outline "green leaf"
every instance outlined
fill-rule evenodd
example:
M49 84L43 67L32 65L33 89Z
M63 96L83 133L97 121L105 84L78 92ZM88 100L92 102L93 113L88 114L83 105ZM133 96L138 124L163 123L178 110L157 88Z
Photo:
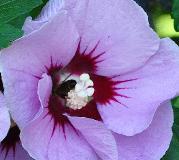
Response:
M175 125L179 126L179 109L175 107L173 107L174 113L174 131L176 127L175 126ZM179 137L179 134L178 135Z
M21 29L27 16L30 16L31 11L34 10L38 11L38 13L40 12L41 8L43 5L43 1L41 0L0 0L0 49L7 47L11 44L11 42L20 37L23 35L23 31Z
M37 17L40 13L42 9L48 1L49 0L42 0L43 2L43 4L34 9L30 12L30 16L31 15L33 19Z
M0 24L6 23L13 19L14 19L19 16L26 13L30 12L32 9L42 4L42 0L0 0Z
M0 5L2 5L6 3L10 3L8 2L12 0L1 0L0 3Z
M29 13L25 13L27 14L23 14L12 20L7 23L10 24L17 28L21 29L23 25L26 18L27 17L29 16Z
M173 0L172 13L172 17L174 20L174 26L176 31L179 31L179 0Z
M12 26L13 25L6 24L2 24L4 25L0 25L0 48L4 48L9 46L7 45L10 45L11 42L20 37L23 35L23 31Z
M179 97L175 98L172 102L172 104L174 107L179 109Z

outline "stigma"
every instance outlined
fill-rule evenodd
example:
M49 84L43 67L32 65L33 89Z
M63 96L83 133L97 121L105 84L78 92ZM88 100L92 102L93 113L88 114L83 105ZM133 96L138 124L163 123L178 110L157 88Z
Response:
M84 73L80 75L79 79L74 88L75 89L73 89L69 91L67 96L66 99L66 106L74 110L81 109L86 106L89 101L91 100L93 95L95 91L93 87L94 85L93 81L90 78L89 74L85 73Z

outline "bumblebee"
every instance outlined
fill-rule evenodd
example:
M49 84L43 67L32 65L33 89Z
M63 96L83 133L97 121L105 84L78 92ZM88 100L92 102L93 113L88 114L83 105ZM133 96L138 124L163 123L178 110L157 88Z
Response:
M74 80L68 80L63 82L57 87L56 92L56 94L60 96L60 97L66 99L64 98L68 96L68 92L73 89L76 87L74 86L78 83Z

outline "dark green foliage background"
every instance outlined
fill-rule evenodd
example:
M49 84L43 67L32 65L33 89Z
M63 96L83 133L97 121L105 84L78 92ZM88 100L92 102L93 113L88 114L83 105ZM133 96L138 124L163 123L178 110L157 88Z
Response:
M173 0L172 13L172 15L171 13L173 20L174 18L174 26L176 31L179 31L179 0Z

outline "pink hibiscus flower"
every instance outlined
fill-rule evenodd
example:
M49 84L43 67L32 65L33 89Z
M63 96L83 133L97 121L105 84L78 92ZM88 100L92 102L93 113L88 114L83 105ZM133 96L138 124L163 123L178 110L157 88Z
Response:
M159 160L165 153L169 145L172 135L171 129L173 120L172 108L167 101L176 95L179 89L179 50L177 45L169 39L159 39L149 26L146 14L136 3L131 0L104 0L103 2L95 0L79 0L67 1L51 0L45 7L39 17L34 21L28 17L23 27L26 35L22 38L13 43L11 47L3 50L0 58L2 69L2 76L4 81L5 95L8 99L8 103L13 119L21 129L21 139L23 146L35 160L57 160L61 159L68 160L101 160L131 160L135 159L148 160Z

